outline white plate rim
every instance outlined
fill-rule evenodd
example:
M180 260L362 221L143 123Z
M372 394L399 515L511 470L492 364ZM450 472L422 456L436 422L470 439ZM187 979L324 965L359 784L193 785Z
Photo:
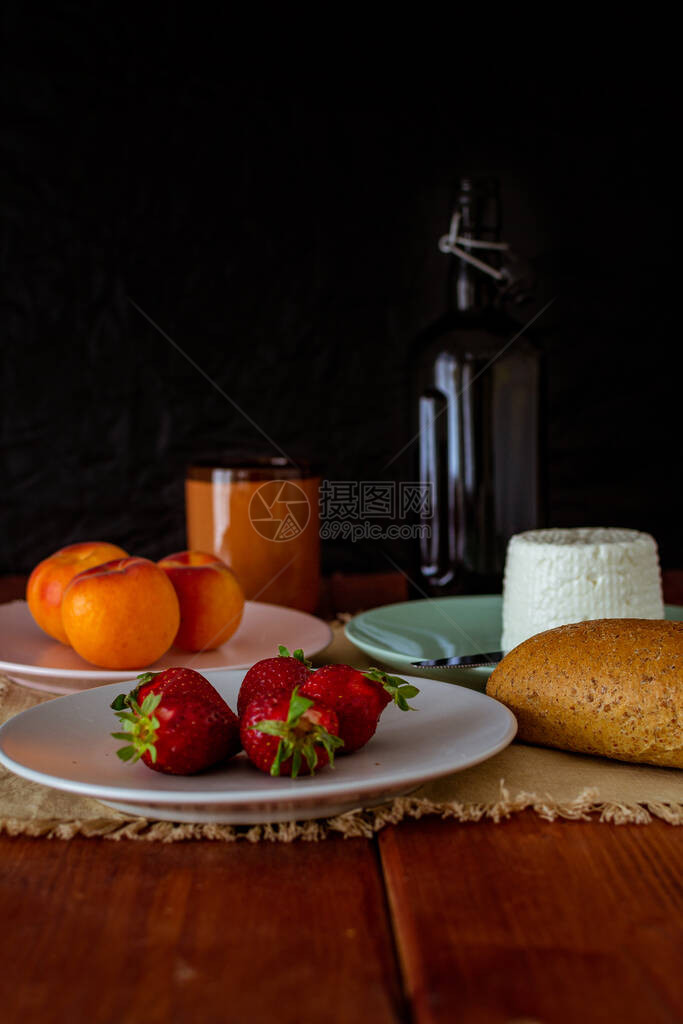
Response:
M256 804L280 802L293 805L348 795L354 797L379 791L402 792L458 771L472 767L494 756L510 744L517 733L517 722L511 711L500 702L484 694L448 683L406 675L406 681L419 685L423 690L425 685L467 693L469 699L482 706L495 705L507 720L507 726L501 739L478 755L468 757L464 763L444 762L416 774L409 772L403 774L394 770L362 780L336 779L318 775L296 781L301 791L281 790L275 781L272 789L255 792L229 790L222 791L148 790L86 783L53 775L30 768L7 755L3 748L3 741L15 722L25 717L45 713L45 708L57 701L78 701L93 690L70 694L37 705L14 716L0 727L0 763L14 773L33 782L60 790L98 799L138 804L199 805L228 805L242 808ZM97 690L104 700L118 690L117 683Z
M101 682L113 682L136 678L144 669L124 670L111 670L99 669L95 667L82 669L52 668L8 661L0 659L0 671L38 678L69 679L79 682L94 680ZM264 608L283 610L314 620L319 626L327 629L327 640L325 644L306 652L307 656L313 657L326 649L333 640L333 632L328 622L310 613L266 602L247 601L244 605L258 605ZM234 671L249 668L249 663L213 667L205 671L218 672ZM194 656L188 652L178 652L180 658L186 660ZM27 604L20 599L5 604Z

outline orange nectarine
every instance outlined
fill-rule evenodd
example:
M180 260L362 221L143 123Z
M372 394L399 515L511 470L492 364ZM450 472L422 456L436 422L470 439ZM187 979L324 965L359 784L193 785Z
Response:
M174 642L177 647L187 651L211 650L227 642L237 629L241 621L244 607L244 594L235 574L223 561L214 555L198 551L185 551L170 555L159 561L158 565L166 572L176 591L180 605L180 626Z
M66 588L62 603L63 624L70 643L79 655L93 664L110 669L129 669L144 668L162 656L172 644L180 621L179 603L175 591L166 574L153 562L144 558L130 557L108 562L75 576Z
M61 606L64 590L73 577L83 571L116 558L127 557L127 553L118 546L105 542L81 542L64 547L39 563L32 572L27 585L26 597L29 609L35 621L47 634L65 644L69 643L62 621Z

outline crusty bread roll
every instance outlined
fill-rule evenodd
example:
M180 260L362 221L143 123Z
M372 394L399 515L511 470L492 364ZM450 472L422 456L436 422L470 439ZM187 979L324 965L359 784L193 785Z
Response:
M518 719L518 738L533 743L634 762L683 768L683 622L642 619L600 619L557 627L529 638L507 654L488 679L487 694L508 706Z

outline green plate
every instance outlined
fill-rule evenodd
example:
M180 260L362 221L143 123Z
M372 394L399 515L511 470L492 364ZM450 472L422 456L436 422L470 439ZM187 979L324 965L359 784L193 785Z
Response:
M502 595L448 597L404 602L376 608L355 616L345 627L346 637L372 659L400 672L423 675L483 691L493 667L477 668L420 669L412 665L412 661L496 651L500 649L502 626ZM683 606L666 605L666 619L683 622Z

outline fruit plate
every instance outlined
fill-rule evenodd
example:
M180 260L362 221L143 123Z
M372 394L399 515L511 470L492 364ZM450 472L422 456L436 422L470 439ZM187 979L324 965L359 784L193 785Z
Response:
M187 778L156 773L141 763L123 764L115 754L120 743L109 736L117 721L109 706L122 687L114 683L40 704L10 719L0 730L0 762L11 771L34 782L97 799L118 810L138 816L181 822L214 822L248 824L328 817L356 808L371 806L410 792L423 783L479 763L507 747L516 733L516 721L508 709L497 701L473 691L432 680L405 677L420 687L421 693L411 701L418 710L403 713L392 704L384 711L376 734L366 747L348 757L337 757L334 770L327 767L313 777L273 778L256 770L243 754L215 769ZM234 709L244 671L206 672L207 677Z
M379 607L357 615L346 625L345 632L349 640L374 660L401 672L420 673L447 682L453 682L482 691L494 667L433 669L416 669L412 661L496 651L501 648L502 620L502 595L447 597L413 601ZM683 606L666 605L665 618L677 621L683 621Z
M25 686L54 693L75 693L104 682L134 678L141 670L103 670L90 665L71 649L50 638L35 624L25 601L16 601L0 606L0 669ZM291 649L301 647L310 657L326 648L332 639L331 628L323 621L302 611L260 602L246 602L242 624L229 642L215 650L194 654L172 648L149 668L155 671L167 667L184 665L201 672L245 668L262 658L276 654L278 645L283 644Z

